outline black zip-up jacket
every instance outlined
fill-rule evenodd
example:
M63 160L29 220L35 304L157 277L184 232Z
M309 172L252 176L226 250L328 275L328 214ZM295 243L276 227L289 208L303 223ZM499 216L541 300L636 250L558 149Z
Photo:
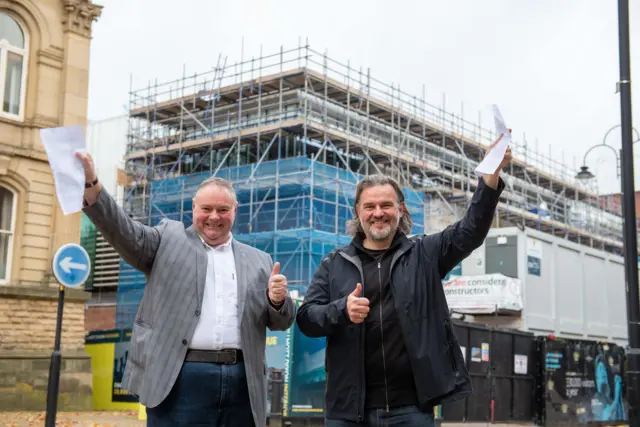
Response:
M434 406L468 397L472 392L471 381L456 337L453 331L447 303L441 281L451 269L482 244L490 228L499 197L504 188L504 182L500 178L497 190L489 188L481 177L464 218L439 233L411 237L401 236L402 242L394 248L390 269L390 287L399 324L413 374L419 408L430 413ZM365 408L365 323L355 324L350 321L346 308L347 297L359 282L365 287L362 264L353 243L334 250L324 257L310 284L304 301L297 314L297 324L303 334L310 337L327 337L325 365L327 381L325 397L325 415L329 418L359 422L363 420Z
M391 292L390 277L390 268L394 252L408 238L402 233L397 233L389 247L384 250L370 250L363 247L364 233L358 233L352 241L362 264L363 274L363 291L360 296L368 299L370 311L364 322L365 336L365 409L382 408L391 408L417 404L417 396L411 367Z

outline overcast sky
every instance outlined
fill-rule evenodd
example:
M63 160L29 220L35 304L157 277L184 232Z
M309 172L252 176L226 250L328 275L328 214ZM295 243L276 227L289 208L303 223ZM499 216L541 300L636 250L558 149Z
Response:
M89 101L89 119L94 120L126 113L131 77L135 88L140 88L157 79L161 82L181 77L184 65L188 74L212 70L220 53L227 58L228 64L240 60L244 37L244 58L258 57L261 46L265 54L298 46L299 39L308 39L311 47L355 68L370 67L372 76L421 97L423 84L430 103L440 105L445 94L447 108L475 122L481 110L484 127L492 128L489 106L494 103L499 105L507 125L513 128L515 139L521 139L524 132L529 144L559 160L563 159L569 168L580 166L586 149L601 142L606 130L620 123L620 101L614 87L619 79L617 2L600 0L455 0L385 1L373 0L275 1L237 0L231 2L184 0L179 2L164 0L93 0L105 6L93 32ZM592 152L586 160L592 169L596 168L602 192L618 192L620 184L615 179L615 159L611 150L601 149ZM640 62L640 25L631 28L631 64ZM630 0L631 22L640 22L640 0ZM634 126L640 130L640 103L635 102ZM616 130L606 141L620 148L620 134ZM636 155L636 189L640 187L640 156ZM637 89L640 79L640 66L636 66L632 77ZM640 99L636 88L634 100Z

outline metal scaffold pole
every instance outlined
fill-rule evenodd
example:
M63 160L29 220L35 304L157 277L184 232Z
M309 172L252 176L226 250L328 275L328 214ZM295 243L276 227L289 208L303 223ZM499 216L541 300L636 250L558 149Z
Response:
M420 209L423 217L441 208L442 226L457 218L477 183L472 172L495 135L480 123L472 123L463 118L467 108L460 108L460 116L445 111L450 102L444 96L439 106L428 103L424 87L421 98L407 93L397 84L387 84L374 78L369 67L353 67L351 62L341 63L331 58L328 53L312 50L307 41L293 50L282 47L269 54L248 58L243 39L239 63L230 65L219 56L215 68L206 73L187 76L163 83L150 81L147 87L131 91L129 147L126 154L127 172L135 176L127 192L126 206L131 207L136 217L154 224L161 214L181 214L167 211L165 196L170 189L169 180L200 172L245 180L240 169L247 163L252 164L253 189L246 215L255 220L250 227L256 229L261 205L276 192L262 191L257 180L267 168L255 164L270 162L279 144L281 161L294 157L312 159L313 174L326 164L346 169L352 174L389 173L399 179L409 192L423 199L426 192L433 196L432 209ZM536 228L545 233L560 235L575 243L602 248L611 253L621 253L623 244L622 217L600 205L594 190L569 181L559 162L531 151L524 138L515 142L514 152L519 159L507 170L509 190L503 194L497 213L500 226L520 226ZM322 211L318 202L310 205L305 213L312 228ZM272 136L280 133L284 139L264 157L263 152ZM311 200L321 194L318 178L311 176ZM543 216L534 212L543 202L550 207L551 215ZM184 197L190 197L192 183L185 184ZM187 220L190 214L185 204L183 216ZM574 220L576 213L586 220Z

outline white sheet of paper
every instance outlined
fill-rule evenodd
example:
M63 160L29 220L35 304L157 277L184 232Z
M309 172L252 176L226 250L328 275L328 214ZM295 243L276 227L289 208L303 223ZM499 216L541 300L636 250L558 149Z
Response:
M501 114L497 105L493 104L492 109L497 135L504 134L498 143L480 163L475 170L476 175L481 176L485 174L492 174L496 171L503 159L506 151L512 141L511 134L505 124Z
M41 140L47 154L50 166L53 173L57 197L63 214L66 215L81 211L83 201L85 177L83 164L74 154L79 151L85 152L86 147L84 131L82 126L72 126L68 127L40 129Z

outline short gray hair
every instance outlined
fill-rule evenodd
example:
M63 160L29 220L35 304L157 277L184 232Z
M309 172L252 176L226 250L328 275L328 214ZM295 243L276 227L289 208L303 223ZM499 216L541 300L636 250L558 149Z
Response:
M359 205L362 192L366 189L371 187L388 185L392 186L395 191L397 198L397 204L404 204L405 198L401 188L397 181L388 176L378 174L365 177L359 181L356 187L356 191L354 203L354 218L347 221L347 226L346 228L347 234L353 236L364 231L358 217L356 209ZM412 218L405 204L397 229L407 235L412 232Z
M211 186L216 186L221 187L227 190L231 195L236 202L237 200L236 193L231 182L222 178L213 176L204 180L198 187L195 192L194 199L196 194L197 195L200 190L206 187Z

